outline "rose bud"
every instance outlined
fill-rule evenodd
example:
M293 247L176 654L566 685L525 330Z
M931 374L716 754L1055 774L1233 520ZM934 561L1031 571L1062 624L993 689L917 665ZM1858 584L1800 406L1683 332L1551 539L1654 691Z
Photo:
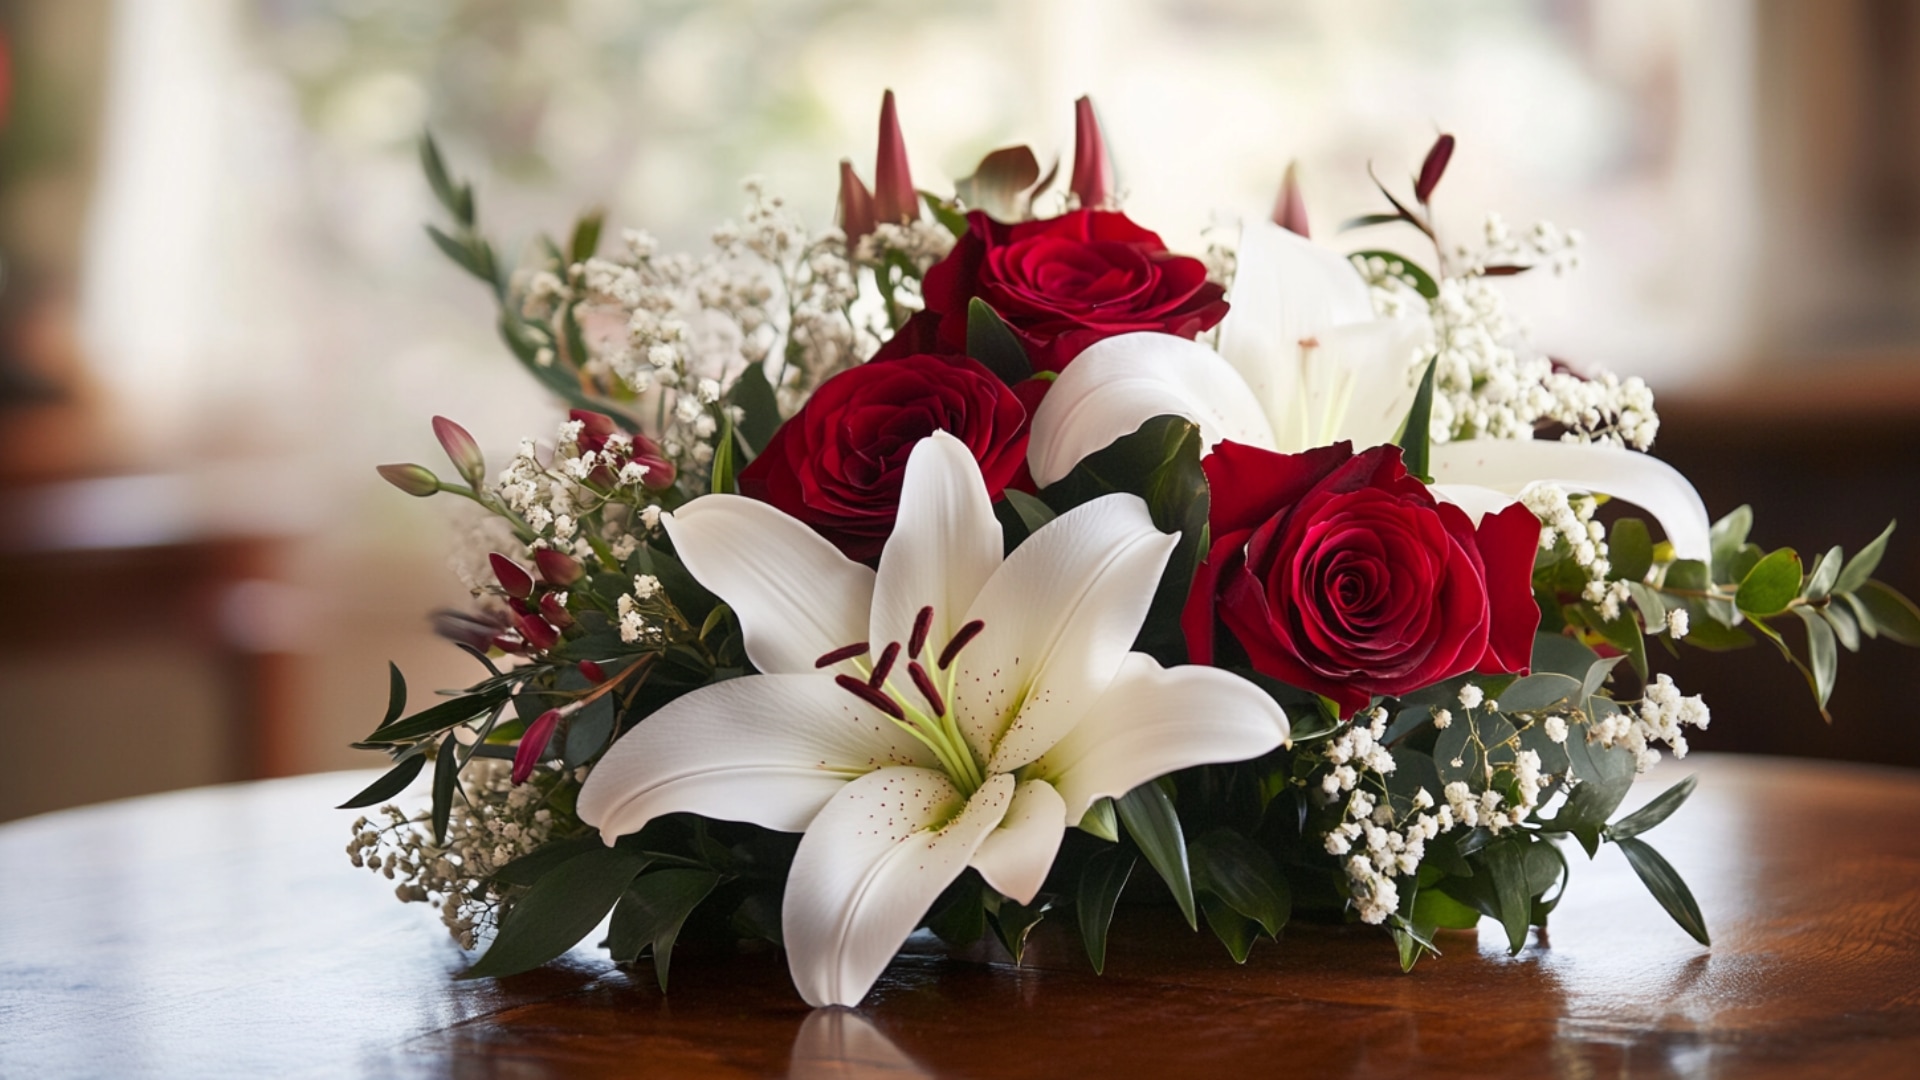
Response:
M1090 96L1082 96L1076 103L1076 125L1074 167L1070 187L1082 209L1107 210L1114 206L1114 187L1112 165Z
M1442 134L1431 147L1421 167L1415 186L1415 197L1423 204L1428 202L1432 193L1443 176L1455 148L1455 137L1450 134Z
M523 600L531 596L534 588L534 580L528 572L510 559L498 553L490 553L488 558L497 581L508 596Z
M551 709L541 714L524 732L516 751L511 772L511 781L515 786L526 782L544 756L562 714L559 709Z
M861 239L873 232L875 224L875 212L873 196L856 174L850 161L842 159L840 170L840 183L838 218L850 254L856 250Z
M551 585L562 587L570 586L580 579L585 572L581 563L566 554L552 548L539 548L534 553L536 566L542 578Z
M596 662L589 660L583 660L577 665L580 672L589 682L597 685L605 682L607 677L603 668Z
M469 485L477 486L483 482L485 469L484 459L474 439L463 427L445 417L435 416L432 420L434 433L456 469Z
M880 122L873 197L876 222L902 224L918 220L920 216L919 196L913 185L903 138L897 117L894 94L890 89L884 93Z
M389 464L376 467L379 475L400 490L412 496L423 497L432 495L440 490L440 484L434 473L424 467L414 464Z
M528 646L537 651L547 651L559 642L559 632L542 617L516 612L512 616L513 622Z
M1289 164L1284 174L1282 186L1271 217L1275 224L1304 238L1310 236L1306 210L1297 179L1297 161Z
M542 595L538 605L540 613L550 624L561 630L566 630L574 624L575 620L556 594L550 592Z

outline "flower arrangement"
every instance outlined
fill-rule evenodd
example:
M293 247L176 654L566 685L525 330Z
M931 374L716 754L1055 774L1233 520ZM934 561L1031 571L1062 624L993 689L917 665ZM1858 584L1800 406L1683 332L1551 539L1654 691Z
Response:
M423 140L425 174L453 225L431 239L496 294L506 345L570 418L492 475L467 431L435 419L454 477L412 464L379 469L401 491L471 500L498 538L473 573L474 609L435 617L486 677L414 714L397 667L386 715L359 746L391 755L392 769L345 805L386 804L432 766L430 806L415 814L390 805L355 823L351 859L395 880L401 899L435 903L462 947L488 946L467 974L502 977L555 959L611 915L605 946L623 964L649 958L664 989L677 940L762 940L785 948L797 991L813 1005L858 1003L907 937L923 927L957 945L991 934L1016 958L1043 917L1071 918L1097 971L1122 894L1171 903L1241 960L1295 917L1377 924L1410 969L1443 930L1496 920L1514 951L1549 918L1568 877L1564 843L1618 845L1665 911L1704 945L1706 921L1682 880L1643 837L1688 798L1691 779L1617 818L1629 784L1710 714L1653 668L1659 646L1730 649L1764 637L1803 672L1823 713L1839 653L1872 635L1920 646L1920 610L1872 576L1893 527L1853 557L1758 547L1745 507L1713 523L1687 480L1647 453L1659 423L1642 381L1573 371L1534 352L1493 279L1577 262L1579 236L1543 224L1519 235L1491 217L1479 246L1443 245L1429 208L1455 147L1441 136L1409 189L1348 227L1409 229L1432 247L1427 262L1380 248L1344 254L1311 241L1291 171L1273 215L1194 259L1124 215L1092 104L1081 99L1071 180L1059 194L1029 148L996 150L946 198L916 189L889 93L871 189L842 162L838 228L812 234L759 185L705 256L665 254L638 231L607 252L598 215L509 265L479 230L472 192Z

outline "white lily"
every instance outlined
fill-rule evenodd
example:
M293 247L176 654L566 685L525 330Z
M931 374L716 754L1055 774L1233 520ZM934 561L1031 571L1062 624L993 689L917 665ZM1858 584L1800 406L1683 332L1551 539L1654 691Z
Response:
M1364 280L1345 258L1265 221L1244 228L1229 313L1220 326L1220 352L1170 335L1137 332L1100 341L1080 354L1050 389L1034 417L1028 465L1042 487L1064 477L1078 462L1159 415L1178 414L1197 423L1208 448L1225 439L1287 453L1349 439L1359 449L1392 441L1417 392L1407 368L1425 330L1415 322L1375 318ZM1553 483L1573 491L1601 492L1637 504L1657 519L1681 558L1707 559L1710 528L1704 504L1682 474L1647 454L1610 446L1533 440L1482 439L1433 444L1430 459L1436 492L1476 516L1505 505L1536 483Z
M1066 827L1080 822L1093 803L1178 768L1257 757L1284 741L1287 718L1268 696L1237 676L1204 666L1166 669L1130 648L1176 538L1156 531L1140 499L1114 494L1076 508L1038 530L1003 560L1002 536L976 463L960 441L938 432L914 448L905 473L898 522L875 570L848 560L804 524L762 503L724 494L700 498L662 520L689 572L733 607L758 674L703 687L650 716L609 750L583 785L578 812L610 841L663 814L684 811L804 834L792 864L783 907L783 933L795 986L811 1005L857 1004L943 889L971 865L999 893L1030 903L1048 874Z

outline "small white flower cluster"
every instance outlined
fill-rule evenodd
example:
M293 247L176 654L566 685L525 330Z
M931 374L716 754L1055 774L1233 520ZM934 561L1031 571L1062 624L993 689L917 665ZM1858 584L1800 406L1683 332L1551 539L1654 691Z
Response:
M1237 255L1238 227L1215 222L1203 230L1202 236L1205 246L1201 258L1207 270L1207 281L1229 289L1237 270Z
M1503 266L1525 268L1548 266L1557 274L1578 268L1580 260L1579 250L1585 240L1579 230L1562 230L1551 222L1539 221L1520 234L1514 233L1501 214L1490 212L1482 224L1482 247L1475 249L1463 244L1457 245L1453 254L1454 269L1465 275L1482 275L1490 268Z
M619 596L617 603L620 634L623 642L657 644L665 642L668 636L666 625L650 616L661 616L662 585L655 576L642 574L635 577L633 592Z
M725 225L712 238L725 260L734 264L759 265L776 280L785 303L784 322L774 319L755 329L742 354L750 363L765 363L783 338L786 343L772 380L786 412L798 407L810 390L831 375L862 360L881 339L855 321L853 309L861 294L858 267L848 259L842 235L836 229L809 237L802 224L785 209L782 198L768 194L756 179L744 182L748 200L741 226ZM910 258L920 258L929 245L952 244L951 234L935 225L936 236L922 228L891 226L889 236L904 246Z
M353 823L354 837L345 848L354 866L367 868L397 883L395 893L402 901L437 904L443 922L462 948L475 949L482 933L497 925L504 901L489 879L501 866L546 844L553 832L553 812L545 806L548 789L537 781L515 786L511 783L509 763L484 759L471 762L462 773L466 799L456 799L449 817L444 847L433 845L429 813L410 816L391 804L377 811L384 823L362 816Z
M498 474L491 490L504 506L520 517L535 537L530 546L552 548L582 560L593 557L594 549L588 533L596 520L600 539L606 542L615 558L623 560L637 548L640 538L657 523L659 510L651 504L655 496L645 486L648 466L631 459L632 438L619 433L608 436L604 447L597 452L580 448L581 422L570 420L560 423L552 451L546 454L533 439L523 439L515 455ZM639 508L636 515L626 513L629 508ZM632 527L637 516L640 528Z
M1542 523L1540 546L1546 550L1563 543L1573 564L1583 571L1587 580L1582 597L1596 605L1601 616L1608 621L1618 618L1630 594L1627 582L1606 580L1611 568L1605 525L1592 519L1598 502L1589 495L1570 496L1564 489L1552 484L1534 484L1523 491L1521 501Z
M1710 724L1710 710L1700 696L1683 696L1667 674L1660 674L1646 687L1645 696L1636 708L1626 709L1595 722L1588 737L1606 748L1621 744L1634 754L1637 771L1644 772L1660 760L1660 752L1650 745L1655 742L1666 743L1677 759L1686 757L1689 748L1683 730L1686 726L1705 730Z
M916 274L922 275L950 252L956 241L954 234L934 219L923 218L905 224L883 223L876 225L873 232L862 238L855 254L855 261L864 266L877 266L892 256L900 257L913 267Z
M1394 771L1395 761L1380 740L1386 732L1386 711L1378 708L1358 717L1323 750L1326 761L1334 767L1323 776L1320 795L1329 804L1340 801L1343 817L1322 839L1327 854L1342 857L1350 892L1362 921L1375 924L1385 921L1400 905L1395 877L1416 874L1425 853L1425 843L1443 830L1438 816L1425 812L1433 808L1433 797L1423 789L1415 794L1412 812L1397 818L1388 799L1360 787L1369 774L1380 779Z

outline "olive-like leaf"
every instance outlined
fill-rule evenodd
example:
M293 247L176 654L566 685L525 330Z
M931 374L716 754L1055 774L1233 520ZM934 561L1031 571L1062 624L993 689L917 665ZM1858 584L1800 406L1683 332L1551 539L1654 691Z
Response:
M1710 937L1698 905L1688 888L1677 872L1658 852L1642 840L1629 838L1617 842L1633 869L1655 898L1679 926L1702 945L1711 945Z
M479 960L462 974L462 978L499 977L531 970L565 953L598 925L649 861L647 856L621 848L601 846L581 853L540 878L508 911L491 946Z
M1172 801L1156 782L1148 782L1133 789L1115 801L1117 811L1129 835L1141 853L1167 884L1190 928L1198 929L1198 920L1187 850L1180 821Z
M1697 776L1690 775L1677 783L1636 811L1607 826L1606 837L1615 842L1640 835L1663 822L1684 803L1696 788Z
M1083 944L1096 974L1104 973L1108 931L1117 902L1138 861L1132 853L1117 845L1094 854L1083 866L1076 890L1075 911Z

